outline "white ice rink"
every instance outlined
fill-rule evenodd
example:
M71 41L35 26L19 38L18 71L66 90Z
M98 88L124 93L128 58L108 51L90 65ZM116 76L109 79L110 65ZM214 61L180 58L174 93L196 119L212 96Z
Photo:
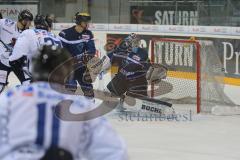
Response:
M192 117L192 121L183 122L171 121L144 121L137 122L136 119L133 123L128 117L128 121L118 118L118 120L112 120L112 123L120 134L126 139L129 149L130 159L135 160L240 160L240 115L230 116L217 116L200 114L198 115L194 114ZM235 103L240 104L240 87L231 86L227 86L225 93L232 98Z
M159 122L125 122L117 120L112 121L113 126L115 126L116 130L124 137L128 144L130 159L135 160L240 160L240 126L239 128L240 121L240 116L222 117L202 115L195 115L192 122L179 122L173 121L169 122L165 121Z
M137 121L136 118L133 122L128 119L128 122L124 117L109 118L114 127L125 140L128 146L130 160L240 160L240 115L230 116L218 116L198 114L200 115L192 114L192 120L178 122L176 121ZM225 91L232 99L236 103L240 104L240 87L228 86ZM12 75L10 81L10 85L15 85L17 81Z

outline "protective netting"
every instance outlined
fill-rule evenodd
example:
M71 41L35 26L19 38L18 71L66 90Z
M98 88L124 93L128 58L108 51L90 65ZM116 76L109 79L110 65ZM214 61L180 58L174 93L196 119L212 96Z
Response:
M152 57L155 63L159 63L165 65L169 69L167 78L160 83L164 83L168 82L172 85L172 89L169 93L159 96L162 100L170 102L174 104L194 104L203 112L211 112L212 107L217 105L220 106L236 106L232 100L225 94L224 89L225 86L224 81L224 72L222 63L212 42L210 41L197 41L187 40L165 39L160 39L152 41Z
M224 77L225 77L223 65L217 53L216 49L211 41L200 41L201 49L200 55L201 57L201 105L201 110L206 112L210 112L213 105L214 106L218 105L227 106L236 106L232 100L225 94L224 90L225 86L224 81Z

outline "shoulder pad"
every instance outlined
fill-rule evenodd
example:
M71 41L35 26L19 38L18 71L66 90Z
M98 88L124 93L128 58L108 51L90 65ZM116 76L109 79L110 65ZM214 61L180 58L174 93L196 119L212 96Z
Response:
M10 19L5 19L4 25L5 23L5 25L10 27L11 26L15 24L15 22Z

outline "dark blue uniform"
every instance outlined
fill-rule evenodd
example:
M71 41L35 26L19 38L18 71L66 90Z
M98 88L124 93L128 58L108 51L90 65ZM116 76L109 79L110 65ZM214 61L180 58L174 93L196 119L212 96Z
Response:
M85 96L89 97L93 97L94 96L93 89L92 81L90 77L87 69L85 65L82 64L84 54L92 55L94 56L96 52L96 50L92 32L89 30L84 30L83 32L79 33L75 30L75 26L72 27L64 30L59 33L60 39L62 41L63 47L67 49L72 55L74 57L80 62L78 67L77 65L75 69L74 77L67 85L68 88L69 86L71 90L75 90L77 87L77 82L78 82Z
M109 90L114 92L115 94L119 96L123 94L127 91L129 91L143 95L147 96L147 86L146 73L150 65L148 62L148 54L146 50L141 48L135 48L131 51L133 52L128 53L125 51L117 48L116 50L108 54L112 64L117 64L118 68L118 72L111 82L107 85Z

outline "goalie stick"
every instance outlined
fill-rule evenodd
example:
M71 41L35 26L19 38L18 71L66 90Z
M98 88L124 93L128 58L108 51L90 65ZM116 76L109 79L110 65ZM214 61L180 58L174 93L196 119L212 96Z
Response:
M127 96L142 100L158 104L166 106L170 108L172 107L172 104L158 99L152 98L148 98L150 97L139 94L128 91L127 94Z

